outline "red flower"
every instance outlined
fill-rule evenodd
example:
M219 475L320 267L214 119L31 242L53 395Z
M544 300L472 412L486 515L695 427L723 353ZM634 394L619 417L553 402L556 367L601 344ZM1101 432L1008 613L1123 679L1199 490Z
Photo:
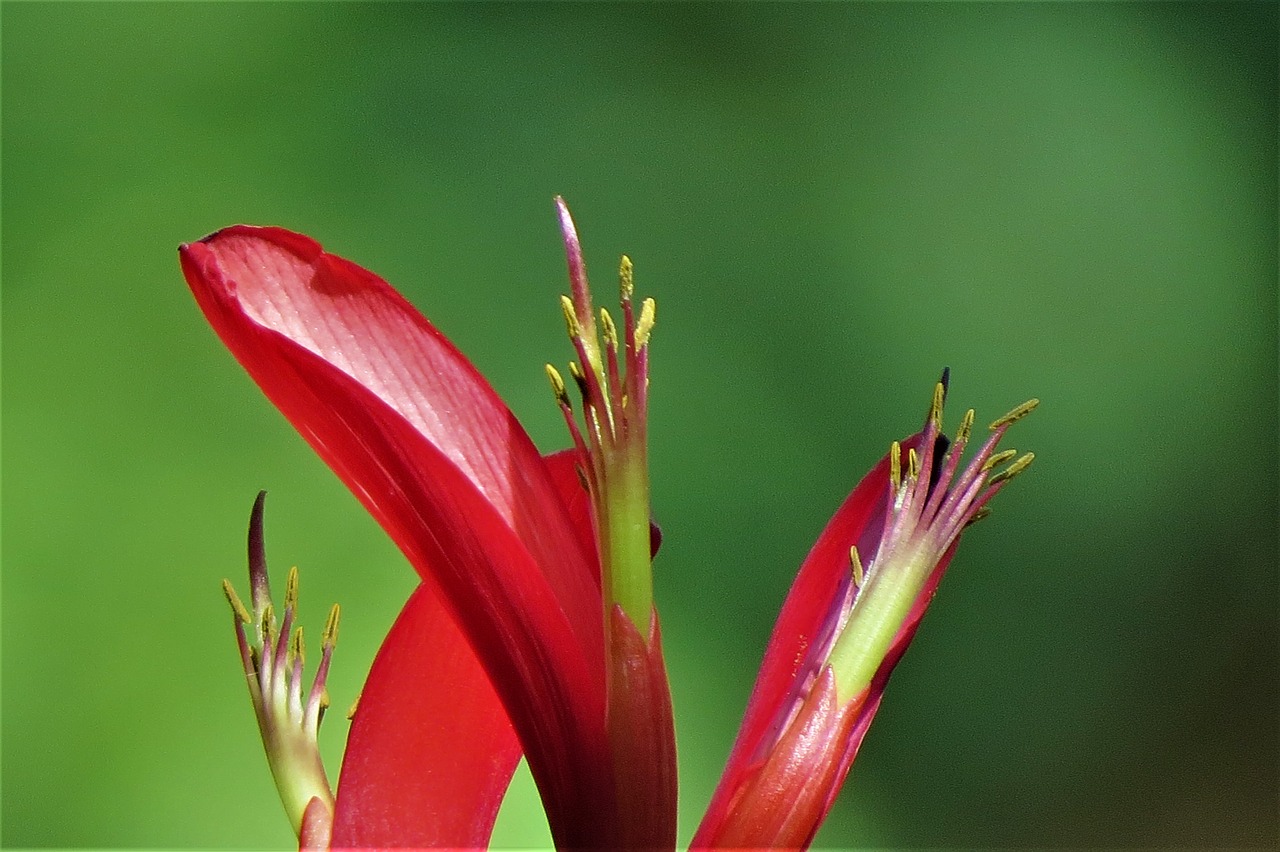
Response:
M556 844L567 847L671 846L674 842L674 737L656 622L647 606L642 624L602 597L600 559L580 472L590 481L595 464L581 452L544 458L486 381L450 343L383 280L300 235L280 229L235 226L180 249L184 274L213 328L255 381L395 540L424 580L379 655L357 712L334 809L333 841L338 845L484 845L514 761L506 754L490 759L488 734L505 710L538 782ZM584 362L598 390L593 415L610 415L611 392L618 394L617 423L636 410L637 397L621 400L625 382L645 384L643 353L652 321L651 307L638 344L633 324L626 331L631 376L618 377L617 336L605 342L609 372L600 377ZM452 769L422 793L442 798L395 809L441 761L443 753L477 782L455 789ZM569 256L577 305L592 316L574 236ZM416 725L422 753L407 776L402 723L430 720ZM626 556L649 570L647 473L643 498L643 554ZM422 678L424 664L464 678L465 701L454 704L455 677ZM620 496L603 485L591 496L616 506ZM610 443L606 429L588 428L593 441ZM463 817L440 826L434 816L446 812ZM437 634L430 645L421 637L422 624ZM625 454L611 453L604 467L617 463ZM625 722L639 737L616 729Z
M354 716L336 797L320 763L314 736L327 702L323 685L337 630L336 607L325 632L320 672L304 697L301 635L291 633L297 602L297 574L291 573L279 626L267 585L260 496L250 526L251 613L227 587L254 706L280 793L304 847L484 846L520 751L527 756L559 848L674 848L676 788L671 708L651 587L650 559L658 541L649 521L646 415L652 299L633 309L630 261L621 262L621 324L591 306L576 230L558 198L573 297L563 297L564 317L579 360L569 368L584 402L579 426L560 372L546 368L576 446L544 458L486 381L448 341L383 280L294 233L275 228L231 227L180 249L184 274L214 329L258 384L394 539L423 578L378 653ZM953 444L940 434L945 374L921 433L894 447L843 504L804 563L776 626L737 741L694 847L805 847L826 815L881 700L889 674L909 643L965 528L1030 455L993 474L1012 454L994 452L1001 435L1034 401L1000 419L973 461L957 475L974 414L966 414Z
M964 528L984 514L986 503L1034 458L1028 453L997 474L992 469L1013 457L1014 451L994 452L1007 427L1038 405L1033 399L991 424L992 434L959 477L956 470L972 429L974 411L966 412L953 444L940 433L947 375L937 384L924 431L899 444L862 480L829 523L802 566L775 625L733 752L691 847L807 848L829 811L878 708L889 676L911 641L945 571ZM860 552L872 555L864 567Z

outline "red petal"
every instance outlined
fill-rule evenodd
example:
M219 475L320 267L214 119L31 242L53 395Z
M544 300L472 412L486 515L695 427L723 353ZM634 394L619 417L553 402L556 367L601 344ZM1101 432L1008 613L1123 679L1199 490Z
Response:
M550 478L557 490L585 551L594 553L596 548L591 497L579 473L582 463L581 455L577 449L572 448L545 455L543 460ZM600 582L599 562L596 558L592 563L594 570L594 580L598 591Z
M761 849L807 849L830 806L828 792L843 780L842 757L854 727L857 707L862 703L856 699L840 707L837 701L834 678L829 668L824 671L776 747L764 761L750 767L725 810L722 821L712 830L704 823L690 849L709 848Z
M731 807L762 760L767 760L794 703L804 698L800 690L808 678L820 675L813 650L827 639L832 627L830 616L851 575L849 549L855 542L862 553L875 553L886 509L889 463L887 454L860 482L832 518L803 563L776 622L732 752L694 842L713 846L731 812ZM843 769L836 775L825 806L812 827L815 831L837 793L871 717L853 722L857 736L849 739L842 761ZM873 716L888 670L882 679L878 677L861 707ZM902 442L902 451L917 444L919 435Z
M558 841L576 837L608 788L608 749L604 726L604 662L602 614L591 561L539 454L514 418L466 359L382 279L348 262L327 254L313 240L287 231L237 226L181 248L183 270L200 305L219 336L274 403L366 506L422 575L438 584L445 604L483 663L521 738Z
M379 651L361 695L348 738L339 784L332 844L340 848L444 847L473 848L487 845L499 807L520 756L520 745L503 708L470 646L436 596L422 584L409 599Z

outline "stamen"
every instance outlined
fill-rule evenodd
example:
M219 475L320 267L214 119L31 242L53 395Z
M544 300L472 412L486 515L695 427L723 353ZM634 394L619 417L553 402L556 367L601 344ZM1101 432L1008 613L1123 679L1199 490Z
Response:
M274 634L275 618L273 605L269 601L262 611L259 621L259 632L265 652L268 646L274 644Z
M969 439L975 417L975 412L972 408L967 410L957 431L956 438L956 444L963 446Z
M331 608L322 636L322 646L327 649L333 648L336 644L341 612L340 605L335 603Z
M1039 400L1033 398L1016 407L1009 412L992 423L989 428L992 432L1002 427L1007 426L1021 419L1035 409L1039 404Z
M566 325L567 333L570 339L576 341L580 339L582 335L582 330L575 309L573 302L568 296L560 295L562 311Z
M632 262L628 256L624 254L621 258L619 268L620 294L620 298L623 303L630 301L634 293L633 272L633 266Z
M942 428L942 415L945 398L946 390L941 381L935 384L933 395L927 419L934 424L940 432Z
M920 460L916 452L915 448L908 448L908 482L914 482L918 480L921 468Z
M352 702L346 714L347 721L353 720L356 714L361 697L361 694L358 693L356 697Z
M855 587L861 588L865 579L865 572L856 545L850 547L850 558L853 580Z
M225 579L222 582L222 588L238 622L245 624L251 624L253 620L252 617L239 598L229 580Z
M635 336L637 349L642 349L647 346L655 323L656 303L653 298L647 298L642 302L641 314L636 326Z
M981 467L982 472L989 471L1016 456L1018 452L1014 449L1008 449L1003 451L996 453L986 460Z
M1034 453L1028 452L1013 462L1010 466L991 477L988 481L988 485L994 485L1008 481L1025 470L1031 463L1034 459Z
M901 451L899 441L892 442L889 454L890 470L889 480L891 488L891 492L895 493L900 489L902 484L901 473L901 461L900 457Z
M607 309L602 307L600 310L601 331L606 347L616 352L618 344L618 338L615 325Z
M285 596L285 607L286 611L292 610L296 612L297 608L299 591L299 574L297 566L292 566L287 576Z
M549 364L545 364L545 370L558 404L564 407L572 408L571 401L566 389L563 378L553 365Z
M303 628L300 626L295 629L290 645L289 650L290 657L294 661L295 667L299 672L305 661L305 647L303 633Z

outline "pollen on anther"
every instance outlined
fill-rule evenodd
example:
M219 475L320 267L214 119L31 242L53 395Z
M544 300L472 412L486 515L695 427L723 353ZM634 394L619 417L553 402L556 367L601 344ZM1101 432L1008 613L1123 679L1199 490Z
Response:
M956 438L956 443L961 445L966 444L970 436L975 417L975 412L972 408L967 410L957 431Z
M296 628L291 640L289 649L291 657L297 660L300 665L305 664L305 647L303 633L303 628L300 626Z
M928 418L940 431L942 427L942 415L945 398L945 388L941 381L935 384L933 396L930 407Z
M619 270L620 292L621 300L625 302L631 299L634 291L633 274L633 266L632 262L626 254L621 256Z
M1021 419L1030 413L1040 404L1038 399L1033 398L1016 407L992 423L989 427L990 430L994 431L1002 427L1007 426Z
M984 471L988 471L1013 458L1017 455L1016 449L1008 449L994 454L984 462L981 469Z
M225 595L239 623L248 624L252 623L252 617L237 595L230 581L225 578L222 582L222 587Z
M292 566L287 576L285 596L285 605L286 611L291 610L296 612L299 594L299 572L297 566Z
M322 636L322 645L326 648L333 648L336 644L340 619L340 605L335 603L332 607L326 622Z
M1021 473L1031 464L1035 457L1034 453L1028 452L1016 460L1008 467L991 477L987 484L992 485L1009 480Z
M561 295L561 305L566 325L567 334L571 340L576 340L581 337L581 327L578 320L573 302L567 295Z
M889 454L890 470L890 482L891 486L894 491L901 487L901 450L899 442L895 441L891 445Z
M557 401L560 405L571 407L571 402L567 392L563 378L553 365L549 364L545 364L545 370Z
M908 480L913 482L917 480L919 476L921 467L919 458L914 448L908 448Z
M259 628L260 634L263 638L264 646L273 644L274 640L275 618L273 603L267 602L262 611L259 620Z
M642 304L640 316L636 323L635 338L637 348L643 349L648 343L655 323L656 303L653 298L646 298Z
M601 332L606 346L610 349L616 349L618 342L616 327L612 318L606 308L601 308L600 311Z

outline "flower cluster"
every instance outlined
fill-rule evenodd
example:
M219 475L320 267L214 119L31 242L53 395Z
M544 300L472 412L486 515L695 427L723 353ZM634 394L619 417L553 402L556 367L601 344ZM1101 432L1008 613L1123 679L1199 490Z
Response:
M384 280L297 233L237 225L180 248L183 273L214 330L269 398L346 484L402 550L421 579L380 648L355 708L336 791L327 779L315 739L328 700L324 683L337 634L337 606L323 634L321 663L305 696L296 568L290 573L279 625L267 581L260 494L250 521L251 612L225 583L249 689L272 772L302 848L485 847L515 765L523 754L538 786L556 846L568 849L674 849L676 842L676 764L672 709L652 588L651 562L661 538L650 517L647 429L649 344L655 321L654 300L635 301L632 263L621 258L618 317L593 307L576 229L563 200L556 200L571 286L561 305L576 359L567 370L581 402L576 410L562 372L548 364L547 375L572 437L571 449L543 456L489 384L456 348ZM1033 458L996 448L1009 426L1035 406L1032 400L999 419L970 462L962 461L975 416L967 411L952 439L943 434L944 371L920 432L894 444L840 507L802 565L778 619L734 748L691 848L804 848L810 843L838 793L894 667L910 642L965 527L983 515L991 498Z

